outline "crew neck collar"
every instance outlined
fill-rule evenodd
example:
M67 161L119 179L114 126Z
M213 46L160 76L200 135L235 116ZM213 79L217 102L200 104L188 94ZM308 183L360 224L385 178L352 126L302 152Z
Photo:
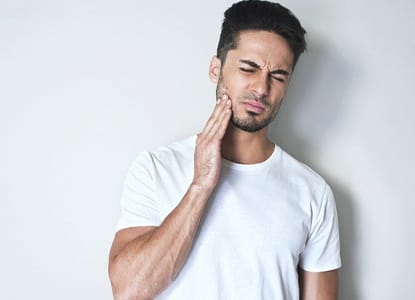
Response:
M224 158L222 158L222 163L224 167L241 170L260 170L266 167L270 164L271 164L272 160L279 155L281 149L278 145L274 144L274 148L272 154L262 162L251 164L243 164L230 161Z
M268 166L276 157L280 155L281 149L277 144L274 144L274 149L270 156L268 158L261 162L252 164L244 164L233 162L224 158L222 158L222 165L225 167L233 169L244 170L248 171L251 170L261 170ZM191 139L194 145L196 144L197 135L192 135Z

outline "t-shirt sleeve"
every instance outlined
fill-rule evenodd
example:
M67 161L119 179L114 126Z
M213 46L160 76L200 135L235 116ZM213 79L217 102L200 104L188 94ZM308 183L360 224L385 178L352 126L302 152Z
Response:
M155 194L155 182L153 161L150 153L144 152L139 154L130 167L125 180L121 201L121 213L119 221L116 228L116 231L129 227L142 226L157 226L161 224Z
M306 271L315 272L320 272L338 269L341 267L340 246L338 222L337 212L334 199L333 194L329 186L326 184L320 203L317 208L313 213L310 233L303 252L300 258L300 268Z

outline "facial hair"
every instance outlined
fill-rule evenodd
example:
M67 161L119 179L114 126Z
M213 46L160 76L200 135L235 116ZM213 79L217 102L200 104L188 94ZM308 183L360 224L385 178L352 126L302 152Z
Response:
M256 132L264 128L270 124L274 118L274 115L270 115L266 118L260 121L255 120L256 113L252 112L248 112L246 113L250 116L249 117L244 119L240 118L235 114L232 115L231 122L234 126L244 131L251 132Z
M272 122L276 115L280 107L277 107L274 112L270 113L266 118L258 121L255 117L259 115L257 113L248 111L248 116L244 118L240 117L236 114L234 108L233 111L231 119L231 123L237 128L249 132L256 132L268 126ZM270 101L265 97L258 97L251 94L246 94L238 97L237 101L240 102L240 100L254 100L260 102L269 110L270 105ZM228 91L224 85L223 80L222 70L221 70L216 90L216 95L217 99L223 96ZM233 105L237 105L234 102Z

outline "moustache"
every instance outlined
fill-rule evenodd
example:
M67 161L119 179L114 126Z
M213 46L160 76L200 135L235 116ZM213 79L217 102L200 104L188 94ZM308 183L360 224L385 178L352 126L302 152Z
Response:
M262 103L263 105L268 107L270 104L270 103L269 99L265 96L259 96L251 94L247 95L242 95L241 98L242 100L246 100L255 101Z

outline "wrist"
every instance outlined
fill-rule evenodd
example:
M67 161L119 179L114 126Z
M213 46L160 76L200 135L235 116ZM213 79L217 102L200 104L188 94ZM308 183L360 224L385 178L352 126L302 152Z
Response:
M189 191L192 193L203 194L209 197L213 190L215 186L213 185L209 185L205 184L195 181L194 181L190 184Z

